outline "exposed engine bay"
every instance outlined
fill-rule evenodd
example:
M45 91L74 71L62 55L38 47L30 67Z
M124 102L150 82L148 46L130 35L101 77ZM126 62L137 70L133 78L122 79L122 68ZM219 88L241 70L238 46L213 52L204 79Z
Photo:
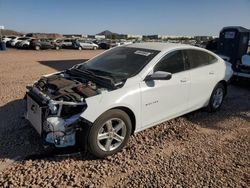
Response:
M59 75L53 75L49 77L44 77L39 80L34 86L38 88L39 90L45 94L51 98L49 99L55 100L73 102L82 102L85 98L93 96L100 93L106 89L101 88L97 88L96 84L90 81L84 80L84 82L80 82L76 80L73 80L69 77L65 77L64 73Z
M81 120L80 115L87 107L85 99L106 92L116 88L107 84L107 87L104 87L103 81L99 83L91 81L88 76L81 76L73 74L69 71L65 71L47 77L43 77L31 86L27 87L27 118L42 137L46 143L59 147L75 146L76 142L76 131L82 128L78 125Z

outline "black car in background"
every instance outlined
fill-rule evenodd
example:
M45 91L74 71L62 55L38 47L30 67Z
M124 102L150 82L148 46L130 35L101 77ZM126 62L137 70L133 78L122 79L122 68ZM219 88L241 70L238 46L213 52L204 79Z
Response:
M110 49L111 47L111 46L110 42L104 41L106 42L103 41L98 44L101 49Z
M56 40L50 39L34 39L32 40L31 40L30 44L30 48L33 49L37 50L44 49L54 49L58 50L61 49L62 45L61 43L54 41Z

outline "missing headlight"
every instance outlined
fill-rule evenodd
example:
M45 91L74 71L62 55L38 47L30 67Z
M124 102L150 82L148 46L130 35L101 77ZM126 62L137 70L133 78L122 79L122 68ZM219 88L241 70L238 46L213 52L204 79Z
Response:
M65 117L63 118L68 117L74 115L72 114L77 114L82 112L86 109L86 105L79 105L75 106L71 105L63 105L61 112L61 117Z

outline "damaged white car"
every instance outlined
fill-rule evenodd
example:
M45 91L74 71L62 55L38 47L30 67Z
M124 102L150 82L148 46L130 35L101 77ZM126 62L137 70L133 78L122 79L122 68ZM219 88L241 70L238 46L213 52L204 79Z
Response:
M101 158L116 153L122 149L128 141L130 135L137 132L203 107L207 107L211 111L215 111L220 108L227 90L227 82L232 75L231 65L212 52L199 48L187 45L160 43L139 43L114 48L103 53L94 58L67 70L43 77L27 88L27 118L42 138L45 143L60 148L78 145L86 149L95 156Z

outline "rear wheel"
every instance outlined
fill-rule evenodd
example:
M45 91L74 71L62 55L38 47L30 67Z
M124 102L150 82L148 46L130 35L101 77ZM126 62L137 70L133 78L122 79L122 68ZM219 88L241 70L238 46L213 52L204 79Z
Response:
M93 50L96 50L98 48L95 46L94 45Z
M226 89L223 84L219 83L218 83L214 89L210 98L210 99L209 103L207 107L208 111L213 112L217 111L218 110L219 110L223 102L225 94L225 91Z
M78 50L82 50L82 47L78 47Z
M55 49L58 50L61 48L58 46L56 46Z
M88 138L88 146L90 153L99 158L103 158L110 155L114 154L120 151L126 144L127 143L130 136L131 135L132 127L131 121L128 115L124 111L117 109L113 109L115 110L110 110L105 113L98 118L93 125L90 130Z

